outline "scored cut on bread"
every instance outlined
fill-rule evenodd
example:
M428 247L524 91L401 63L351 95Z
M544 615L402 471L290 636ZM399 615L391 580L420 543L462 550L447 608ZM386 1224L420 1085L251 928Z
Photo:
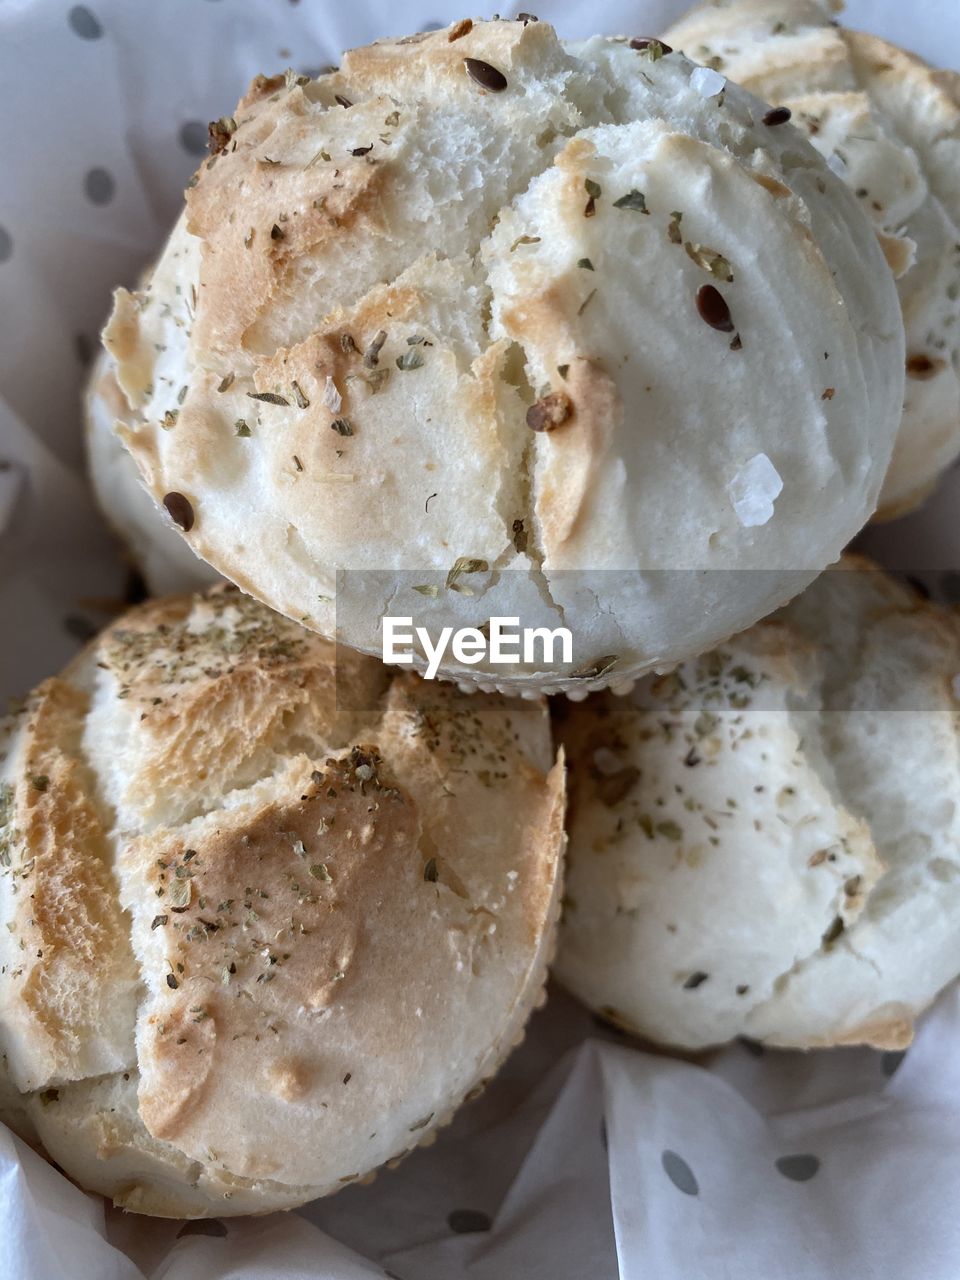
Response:
M919 506L960 451L960 74L934 69L917 56L874 36L838 26L834 16L843 6L814 0L734 0L733 4L697 6L669 30L664 38L771 102L791 108L794 122L850 188L873 224L897 278L906 336L906 386L902 421L881 496L879 518L893 518Z
M232 116L214 127L217 151L198 171L181 218L145 291L119 294L105 337L131 410L119 432L152 492L196 552L232 581L293 619L368 652L379 652L385 611L431 628L483 625L493 615L572 630L571 660L469 665L446 654L441 673L486 687L584 691L689 657L779 606L836 557L874 508L902 406L902 329L893 278L859 203L794 129L765 124L766 104L656 43L599 38L567 47L546 23L493 20L351 50L336 73L257 80Z
M560 897L564 767L554 762L543 702L467 698L448 684L429 684L333 646L226 586L203 596L170 598L134 609L107 630L58 677L41 684L6 726L0 790L0 1051L22 1106L48 1154L82 1185L140 1212L172 1217L257 1212L292 1206L356 1180L425 1139L492 1073L518 1039L543 987Z
M648 1039L692 1050L744 1035L778 1046L807 1047L860 1043L896 1050L910 1042L915 1017L960 970L960 700L960 631L954 616L859 558L847 557L782 612L667 676L642 682L627 699L601 694L570 710L559 726L571 767L570 839L565 912L556 971L565 985L608 1019Z

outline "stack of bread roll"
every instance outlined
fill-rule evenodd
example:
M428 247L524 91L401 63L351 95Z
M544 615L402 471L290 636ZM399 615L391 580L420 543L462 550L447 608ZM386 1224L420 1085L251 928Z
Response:
M233 114L219 120L166 248L136 293L119 290L86 402L90 473L101 505L155 597L124 615L7 718L0 753L0 1114L81 1184L136 1212L177 1217L289 1208L360 1179L427 1139L495 1072L539 1002L559 931L556 976L600 1015L641 1038L691 1051L744 1035L781 1046L905 1045L917 1015L959 971L960 634L953 616L844 550L873 514L917 502L960 447L957 82L892 48L836 28L816 0L744 0L695 13L672 34L565 42L536 18L472 22L352 51L326 75L258 77ZM437 681L380 662L383 618L402 615L432 632L502 617L571 631L573 656L471 664L446 655Z

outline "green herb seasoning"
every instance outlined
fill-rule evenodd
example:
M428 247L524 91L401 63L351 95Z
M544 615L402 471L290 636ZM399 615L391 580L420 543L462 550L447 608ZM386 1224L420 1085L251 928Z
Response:
M289 407L289 401L283 396L277 393L271 392L246 392L247 396L253 400L273 405Z
M631 189L630 191L613 202L613 207L619 209L624 209L633 210L645 214L649 214L644 194L636 189Z
M459 557L448 573L445 584L447 588L454 588L458 580L462 575L468 575L478 573L487 572L489 568L488 562L484 559L469 557Z
M385 330L380 330L371 342L364 354L363 361L365 366L372 368L378 364L381 350L387 338L387 334Z
M652 62L657 62L666 55L673 52L673 48L659 39L647 37L636 37L629 40L629 47L645 56Z
M729 283L734 281L734 275L729 261L719 252L706 246L687 241L684 246L686 252L690 259L716 279Z

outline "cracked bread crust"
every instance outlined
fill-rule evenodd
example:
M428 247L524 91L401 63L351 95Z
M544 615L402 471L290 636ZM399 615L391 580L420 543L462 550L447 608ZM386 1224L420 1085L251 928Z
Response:
M616 39L565 48L547 24L495 21L348 52L339 71L304 84L296 77L260 82L224 126L225 148L200 168L183 216L145 293L119 293L106 336L133 419L119 430L156 501L173 492L189 501L190 546L243 589L318 632L377 653L385 606L424 625L477 625L493 614L572 628L575 659L564 667L443 664L444 675L512 688L585 689L672 662L741 628L784 601L837 555L874 506L901 401L901 338L893 280L855 200L795 132L762 126L763 106L733 86L712 100L697 91L692 64L675 54L656 60ZM730 496L743 467L763 453L785 485L766 524L742 525ZM697 313L698 292L722 290L738 330L721 334ZM547 395L567 407L552 431L530 431L528 411ZM468 74L465 58L496 68L507 88L493 92ZM447 575L466 562L475 566L453 588ZM671 590L661 571L682 570Z
M0 906L8 923L0 977L1 1045L24 1109L48 1153L80 1183L140 1212L172 1216L256 1212L293 1206L352 1182L424 1140L494 1070L516 1042L542 990L558 910L564 793L562 761L554 765L544 704L466 699L451 687L391 674L376 661L348 651L335 666L333 646L230 588L142 605L112 626L57 679L42 686L12 727L7 751ZM66 915L39 910L69 884ZM78 805L95 816L78 823Z
M743 1035L775 1045L804 1048L857 1043L900 1049L911 1039L915 1017L960 970L956 922L960 906L960 714L955 689L960 663L960 632L955 618L857 557L846 557L781 613L666 677L641 683L628 699L602 694L569 711L560 726L571 767L570 845L564 922L556 970L564 984L607 1018L657 1042L695 1050Z
M664 36L698 60L715 66L753 92L793 111L793 121L851 188L874 225L897 277L906 335L907 378L902 422L881 496L879 518L893 518L919 506L960 451L960 151L960 74L933 69L919 58L877 37L839 27L831 18L841 7L811 0L736 0L728 4L696 7Z

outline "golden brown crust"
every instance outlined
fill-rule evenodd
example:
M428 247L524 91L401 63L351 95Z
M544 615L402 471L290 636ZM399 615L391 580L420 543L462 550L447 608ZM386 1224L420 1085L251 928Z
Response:
M338 671L349 696L339 699L335 646L257 604L230 585L211 590L201 604L192 596L149 602L131 611L102 637L103 660L118 682L118 695L139 711L138 729L146 750L139 768L132 770L125 796L149 814L164 797L188 794L200 778L208 788L233 785L265 750L282 749L291 724L298 715L315 717L328 726L335 742L352 731L351 705L368 712L386 685L386 676L376 664L345 651Z
M361 230L375 233L379 224L376 212L382 169L366 158L341 159L336 167L320 163L308 168L274 161L271 151L282 156L302 131L302 90L294 89L280 100L258 106L233 146L200 171L199 181L187 194L187 229L204 243L194 336L202 348L224 353L243 350L246 334L268 302L287 280L290 264L309 250L319 250ZM229 218L242 188L243 220Z
M800 1043L789 1043L785 1046L810 1050L838 1046L867 1046L880 1050L904 1050L911 1044L914 1036L916 1011L905 1005L893 1003L876 1010L860 1024L836 1034L804 1041Z
M709 619L709 643L784 599L788 588L677 608L667 592L658 600L656 626L620 624L617 600L567 599L566 569L806 564L832 558L873 503L899 399L902 372L892 284L849 199L810 152L762 125L755 104L731 85L722 100L705 100L688 61L672 55L638 76L643 58L622 39L566 47L545 23L493 22L355 50L331 76L258 83L217 137L223 149L202 168L140 309L119 302L118 327L106 331L112 349L130 351L134 427L122 434L156 500L179 493L194 510L187 544L246 590L325 636L346 619L342 639L371 654L380 651L382 607L426 583L405 573L446 574L460 558L486 562L491 576L477 586L492 611L535 618L563 611L575 628L575 663L467 664L445 654L442 669L484 687L583 688L666 664L686 652ZM829 346L839 393L828 406L803 359L774 393L759 369L778 323L745 238L764 242L770 259L805 282L791 309L790 346ZM737 261L735 361L695 307L703 264L670 247L693 235ZM745 463L763 455L774 469L789 462L783 498L755 534L734 499ZM403 605L419 622L447 624L464 605L441 590ZM720 399L740 381L752 391L732 430L709 430ZM140 356L160 351L152 384L137 375ZM536 404L560 406L537 436ZM785 441L781 418L811 425ZM346 603L336 619L332 608L340 571ZM673 212L687 207L687 225L678 242ZM705 446L696 462L684 452L694 439ZM826 432L826 450L804 446ZM800 507L807 525L789 532Z
M187 194L188 230L203 242L202 285L197 297L194 339L202 348L229 354L244 349L252 325L276 293L295 284L289 267L308 252L345 252L344 243L357 243L386 229L377 209L389 191L390 167L389 156L337 153L335 164L319 152L310 163L286 163L283 159L303 141L309 104L319 102L335 114L354 107L376 113L365 127L375 139L394 105L383 89L387 83L398 96L422 92L423 83L431 83L440 94L461 86L465 57L492 57L499 66L509 67L516 52L548 41L546 29L506 22L481 24L453 44L444 33L422 33L422 37L383 41L345 53L340 71L306 85L286 82L284 77L257 77L237 108L236 129L224 150L201 166ZM243 221L233 216L242 191Z
M104 1017L103 986L116 987L115 999L127 1004L129 1019L119 1027L119 1034L132 1031L131 989L138 983L124 916L116 900L104 816L91 791L91 774L81 755L79 737L87 705L87 696L62 680L52 678L39 687L28 704L8 807L2 871L11 954L0 996L7 1028L6 1037L14 1080L24 1090L93 1073L93 1062L105 1070L130 1060L130 1045L116 1040L118 1029L99 1025Z
M223 1072L224 1047L240 1039L269 1038L271 1026L296 1017L299 1009L322 1013L336 999L349 999L355 957L363 951L366 915L376 911L385 883L397 883L398 870L412 859L417 877L422 880L425 859L418 855L418 821L411 801L386 774L376 746L355 746L346 758L330 758L306 777L298 800L278 803L224 821L194 849L185 848L184 838L148 837L129 847L124 860L148 885L155 881L165 968L141 1030L141 1115L151 1134L168 1141L189 1140L188 1127L202 1108L212 1072ZM268 1089L288 1101L306 1090L306 1068L266 1050ZM190 888L186 907L169 905L185 884ZM246 1168L243 1174L267 1176L272 1170Z
M496 697L477 701L349 652L336 665L334 647L225 586L203 596L148 602L118 622L41 694L38 716L55 749L63 750L64 718L51 715L50 688L75 703L76 736L98 772L82 780L116 810L103 859L108 903L128 909L140 996L134 1054L132 1009L122 1040L134 1070L66 1086L50 1106L29 1105L48 1150L80 1180L143 1212L239 1212L291 1206L336 1189L426 1139L514 1046L542 987L558 911L564 791L563 764L551 765L545 708ZM54 839L55 814L45 813L31 843ZM96 987L112 1000L111 971L100 965ZM88 938L74 947L93 971Z
M426 83L440 90L447 86L458 86L467 76L463 62L467 57L488 62L507 74L516 59L536 59L540 51L549 47L554 33L547 25L506 21L476 22L464 37L450 42L447 30L383 40L347 51L342 59L341 78L343 83L365 93L377 92L386 80L406 94L415 94ZM472 90L485 97L493 96L474 80Z

